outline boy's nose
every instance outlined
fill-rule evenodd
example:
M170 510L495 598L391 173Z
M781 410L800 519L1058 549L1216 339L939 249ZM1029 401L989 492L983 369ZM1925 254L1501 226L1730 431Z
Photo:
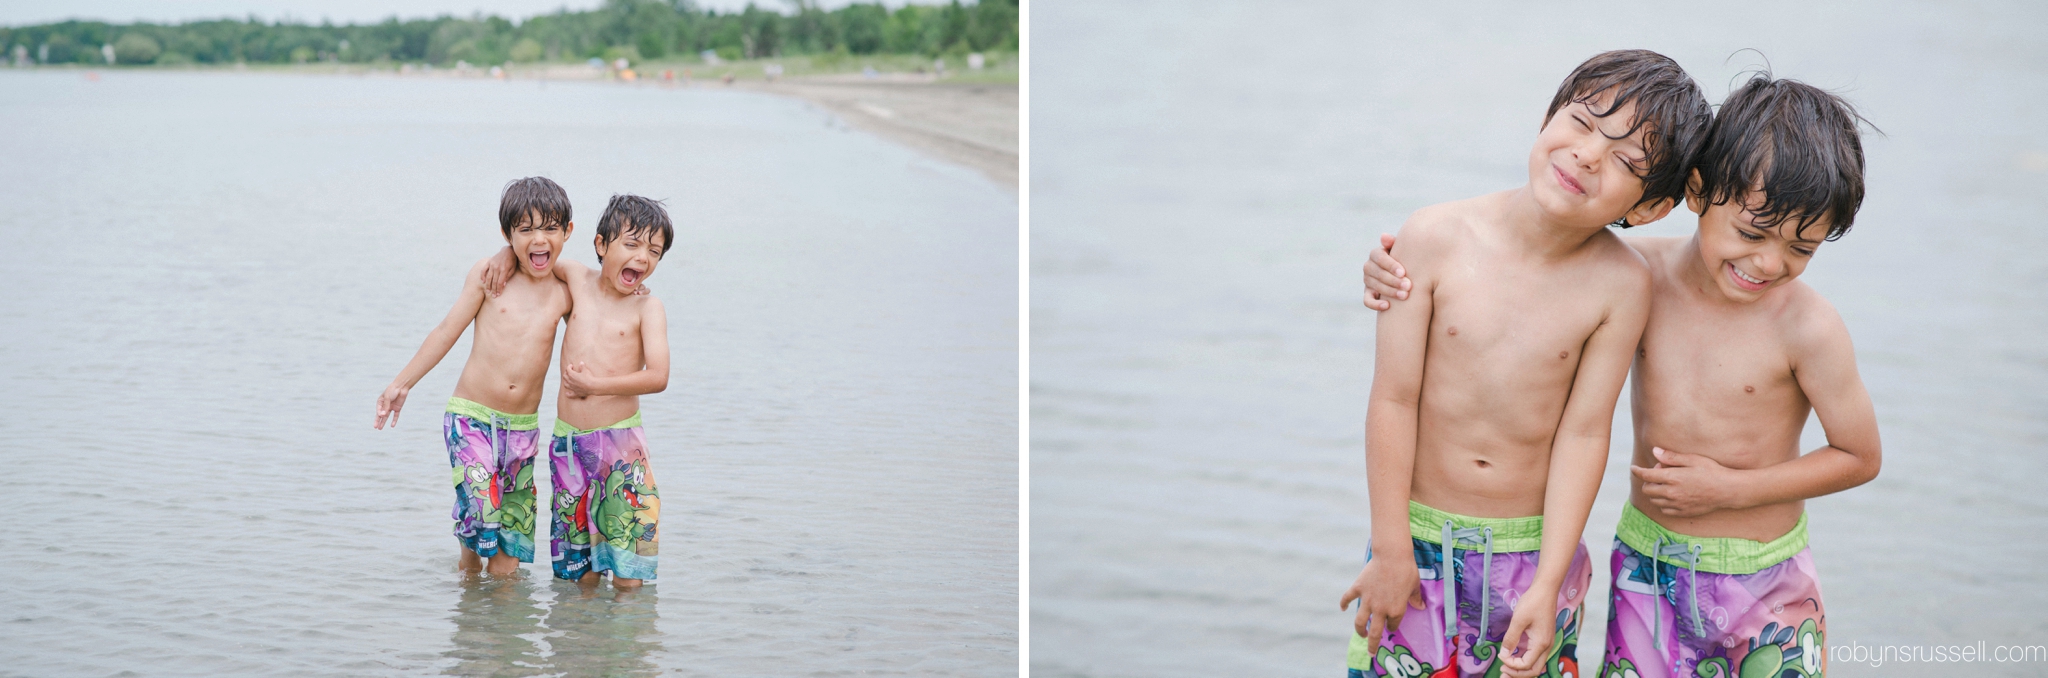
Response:
M1765 276L1773 278L1780 276L1784 271L1783 258L1767 253L1756 255L1754 260L1759 272Z

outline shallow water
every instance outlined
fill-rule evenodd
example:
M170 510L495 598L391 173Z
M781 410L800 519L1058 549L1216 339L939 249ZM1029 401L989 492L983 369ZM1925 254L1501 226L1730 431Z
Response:
M2048 498L2035 487L2048 466L2048 265L2042 258L2048 178L2048 42L2037 33L2048 17L2039 5L1882 3L1815 7L1733 3L1704 7L1494 4L1451 18L1403 5L1241 3L1190 10L1169 2L1045 3L1034 14L1032 113L1032 659L1035 676L1340 675L1351 616L1336 607L1368 544L1362 425L1371 367L1373 315L1360 306L1359 269L1368 248L1418 207L1514 186L1553 89L1577 62L1604 49L1645 46L1677 58L1719 102L1757 47L1781 75L1840 90L1889 136L1867 136L1868 198L1852 232L1823 248L1805 277L1843 312L1880 419L1886 466L1871 485L1810 502L1812 547L1826 587L1831 645L2048 644L2048 544L2034 536L2048 520ZM1599 565L1579 657L1585 667L1598 660L1606 616L1606 554L1626 491L1626 454L1614 454L1585 538ZM1837 664L1830 675L2037 675L2047 664ZM1689 234L1696 220L1681 214L1641 230L1652 235ZM1616 450L1630 445L1626 397L1616 417Z
M260 75L0 70L0 291L0 504L0 571L0 675L247 674L671 675L1014 674L1018 653L1016 197L969 170L937 163L847 126L803 102L748 93L579 84ZM648 283L668 308L674 365L669 391L643 398L647 433L665 504L660 577L623 602L551 580L544 557L515 582L464 582L456 572L439 414L468 351L466 338L416 389L396 431L369 428L375 398L453 301L468 265L502 246L495 219L498 193L510 178L545 173L570 191L579 226L566 255L595 265L590 239L608 195L626 191L667 199L678 241Z

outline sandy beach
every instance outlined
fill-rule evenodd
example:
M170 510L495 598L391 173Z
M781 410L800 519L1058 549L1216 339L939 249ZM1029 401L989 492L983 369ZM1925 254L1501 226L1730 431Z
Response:
M955 163L971 167L1015 192L1019 177L1019 92L1014 83L956 83L918 78L864 79L857 75L787 78L776 82L738 81L734 85L754 90L803 98L838 114L857 127Z

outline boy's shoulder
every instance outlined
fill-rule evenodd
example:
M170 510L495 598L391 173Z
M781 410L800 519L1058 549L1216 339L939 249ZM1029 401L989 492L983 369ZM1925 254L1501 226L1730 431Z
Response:
M1651 265L1644 253L1631 246L1612 230L1603 229L1588 239L1589 252L1593 255L1600 268L1613 282L1627 286L1631 289L1647 295L1652 279Z
M1447 255L1456 250L1458 244L1467 240L1485 212L1483 197L1435 204L1420 208L1410 214L1397 233L1395 259L1412 264L1424 264Z
M1787 345L1795 351L1795 355L1806 355L1848 347L1850 339L1846 324L1833 304L1803 280L1792 280L1779 291L1783 296L1776 308L1772 309L1774 325L1778 328Z

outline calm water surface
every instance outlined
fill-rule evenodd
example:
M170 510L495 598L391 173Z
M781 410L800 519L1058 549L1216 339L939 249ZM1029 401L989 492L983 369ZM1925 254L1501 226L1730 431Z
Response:
M1373 316L1360 305L1359 269L1368 248L1420 206L1516 186L1551 93L1573 66L1600 50L1642 46L1674 56L1719 101L1756 56L1737 49L1759 48L1780 74L1841 91L1890 136L1867 136L1868 197L1852 233L1824 247L1805 275L1845 316L1881 422L1886 466L1869 486L1810 502L1812 545L1828 597L1831 644L2048 644L2047 521L2048 417L2048 166L2048 42L2039 35L2048 18L2040 4L1890 2L1797 8L1767 2L1677 6L1495 3L1453 18L1393 4L1044 3L1033 16L1031 660L1037 676L1340 676L1352 616L1335 604L1359 569L1368 531L1361 430L1371 369ZM1606 620L1606 555L1626 492L1626 453L1614 453L1585 538L1599 565L1580 661L1597 662ZM2040 675L2048 664L1831 666L1830 675ZM1640 230L1651 235L1688 235L1697 221L1685 213ZM1626 398L1622 399L1614 449L1630 449ZM1822 444L1818 424L1808 425L1808 446Z
M1016 197L979 176L857 132L799 101L733 92L577 84L254 75L0 70L0 391L0 544L0 675L340 675L445 673L463 675L1012 675L1017 667ZM590 240L607 197L621 191L667 199L678 240L649 284L668 306L674 368L668 391L642 400L665 504L661 574L638 596L620 601L552 581L544 560L510 583L466 583L455 573L446 452L439 441L439 415L469 349L466 339L416 389L396 431L369 428L375 398L453 301L469 264L502 246L495 219L499 191L510 178L549 175L571 193L579 226L567 255L595 266ZM555 379L548 379L542 426L552 417Z

